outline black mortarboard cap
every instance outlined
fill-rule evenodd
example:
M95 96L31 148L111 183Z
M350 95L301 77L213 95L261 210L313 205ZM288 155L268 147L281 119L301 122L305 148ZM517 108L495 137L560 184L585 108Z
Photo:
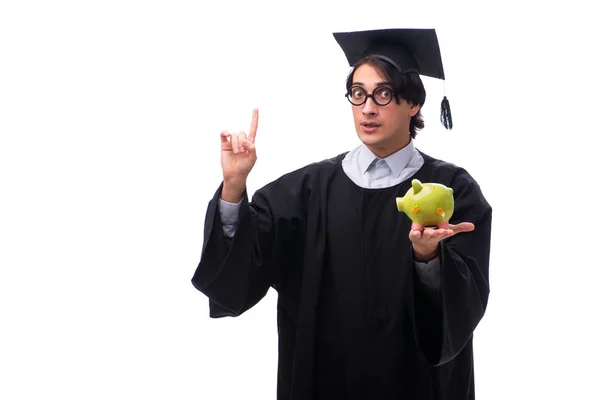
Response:
M344 52L348 61L351 66L361 59L369 55L381 57L403 72L413 71L425 76L441 79L445 78L439 45L435 29L382 29L375 30L333 33L334 37ZM448 100L444 95L441 117L442 122L447 129L452 129L452 120Z

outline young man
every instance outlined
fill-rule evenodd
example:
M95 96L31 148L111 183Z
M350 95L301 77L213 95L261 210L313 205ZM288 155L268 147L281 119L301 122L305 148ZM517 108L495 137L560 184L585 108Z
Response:
M420 111L426 95L418 73L444 78L435 31L410 29L342 33L334 35L353 67L346 86L361 147L286 174L255 192L251 203L246 194L246 179L256 160L255 140L259 115L255 109L249 134L221 132L223 180L208 207L201 260L191 282L209 298L211 317L238 316L254 306L272 286L278 293L279 364L278 369L278 399L429 399L460 400L474 399L472 334L485 312L489 292L488 273L492 211L475 180L462 168L428 156L414 147L414 138L423 124ZM454 190L455 210L449 226L425 227L414 224L396 208L395 197L404 196L414 179L444 184Z

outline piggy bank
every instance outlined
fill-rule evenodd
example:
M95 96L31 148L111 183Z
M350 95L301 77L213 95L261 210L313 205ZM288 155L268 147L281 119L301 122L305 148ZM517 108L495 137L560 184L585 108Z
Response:
M396 198L397 207L399 212L404 212L414 223L426 226L435 226L447 224L451 217L454 211L454 200L452 188L447 187L441 184L433 183L422 183L416 179L412 179L412 186L407 192L405 196Z

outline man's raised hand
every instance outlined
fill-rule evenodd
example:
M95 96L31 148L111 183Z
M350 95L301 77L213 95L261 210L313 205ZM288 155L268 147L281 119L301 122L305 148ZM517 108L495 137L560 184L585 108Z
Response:
M248 135L244 132L234 133L230 133L226 131L221 132L221 163L223 171L223 179L224 185L222 193L222 199L226 201L235 202L240 201L246 186L246 180L257 159L255 144L255 140L258 124L258 109L254 109Z

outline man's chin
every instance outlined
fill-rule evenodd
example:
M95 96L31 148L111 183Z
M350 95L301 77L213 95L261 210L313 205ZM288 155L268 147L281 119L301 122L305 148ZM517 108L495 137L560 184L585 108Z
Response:
M358 135L362 143L369 146L374 146L383 144L385 141L385 137L382 136L377 134L369 134L362 132Z

